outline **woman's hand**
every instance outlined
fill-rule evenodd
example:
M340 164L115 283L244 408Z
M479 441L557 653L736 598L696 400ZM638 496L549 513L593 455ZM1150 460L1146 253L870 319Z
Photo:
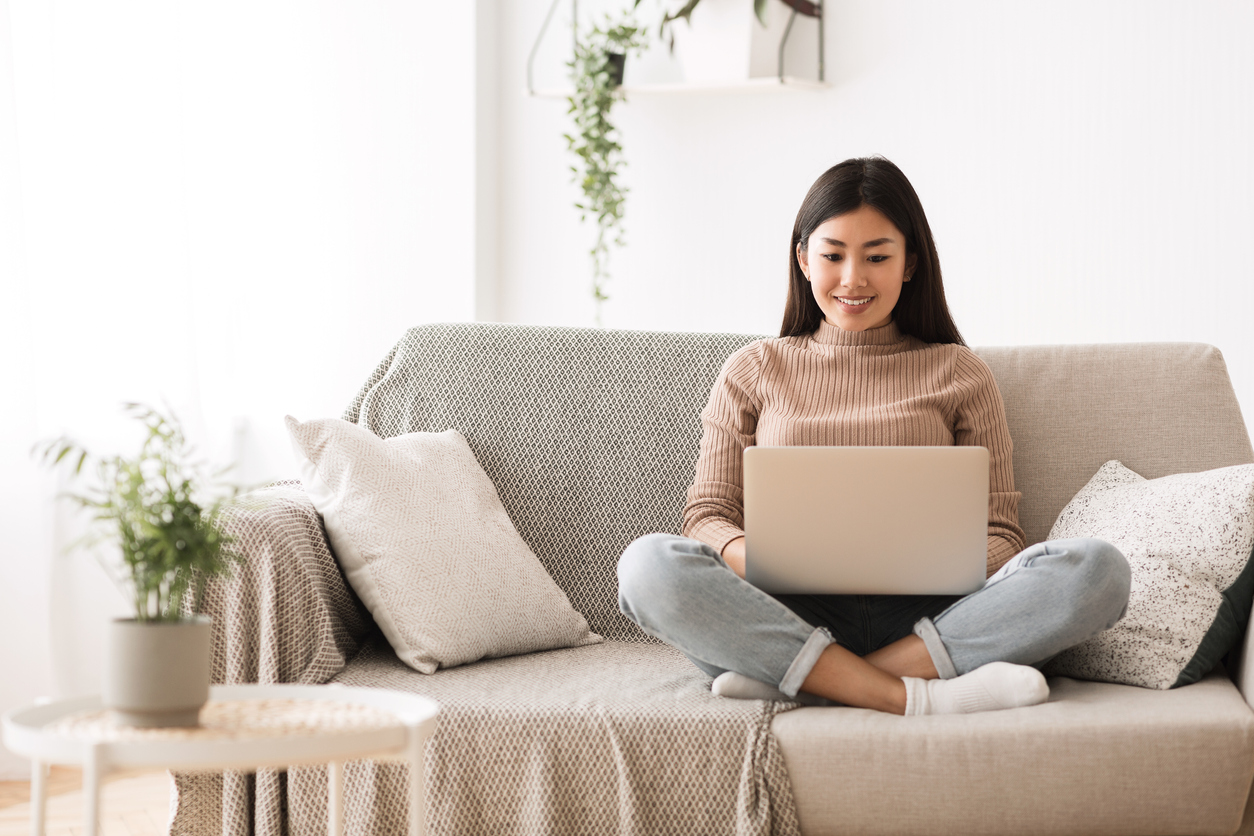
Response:
M741 536L729 542L722 551L722 558L740 578L745 579L745 537Z

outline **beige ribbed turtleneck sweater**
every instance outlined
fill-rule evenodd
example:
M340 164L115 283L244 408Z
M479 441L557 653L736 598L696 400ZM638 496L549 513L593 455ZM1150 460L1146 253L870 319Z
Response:
M864 332L845 331L824 321L810 336L763 339L747 345L727 359L702 413L703 436L693 485L689 488L684 515L684 533L721 551L732 540L743 535L743 450L746 446L849 445L982 445L990 451L990 486L987 566L989 575L1026 546L1023 532L1018 523L1019 493L1014 490L1011 443L1001 398L989 367L966 346L927 343L902 335L895 323Z

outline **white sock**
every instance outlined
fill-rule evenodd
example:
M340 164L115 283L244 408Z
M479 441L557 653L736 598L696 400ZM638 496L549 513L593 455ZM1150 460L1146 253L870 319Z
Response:
M800 691L796 697L790 697L770 684L756 680L732 671L727 671L715 678L711 688L713 695L729 698L799 702L805 705L820 706L836 705L832 701Z
M1043 675L1035 668L1003 662L993 662L964 675L948 680L927 680L911 677L903 677L907 693L906 716L970 713L1035 705L1045 701L1049 695L1049 688Z

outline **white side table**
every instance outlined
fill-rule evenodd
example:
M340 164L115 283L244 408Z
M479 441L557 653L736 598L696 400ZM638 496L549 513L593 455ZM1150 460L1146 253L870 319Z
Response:
M431 699L396 691L328 685L213 685L198 728L142 729L115 725L97 697L58 701L11 711L3 717L4 744L13 752L32 760L32 835L43 836L46 812L46 765L69 764L82 766L85 801L85 834L98 836L101 778L111 770L164 768L179 771L245 770L328 763L328 834L343 836L343 763L359 759L401 759L410 764L410 836L424 835L423 747L434 730L439 708Z

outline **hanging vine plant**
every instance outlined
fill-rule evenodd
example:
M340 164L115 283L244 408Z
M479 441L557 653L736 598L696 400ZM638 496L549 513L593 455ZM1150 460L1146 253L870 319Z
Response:
M592 293L595 304L595 322L600 327L602 306L609 298L605 288L610 277L608 266L611 245L623 246L622 222L626 190L617 179L625 164L616 129L610 120L612 106L623 98L621 87L626 58L630 53L640 54L646 42L643 30L631 23L612 24L608 21L602 26L594 26L576 41L573 59L569 64L575 91L568 99L574 124L573 132L565 135L569 149L578 159L571 169L582 192L582 199L575 204L581 215L581 221L592 219L596 225L596 238L590 253L592 264Z

